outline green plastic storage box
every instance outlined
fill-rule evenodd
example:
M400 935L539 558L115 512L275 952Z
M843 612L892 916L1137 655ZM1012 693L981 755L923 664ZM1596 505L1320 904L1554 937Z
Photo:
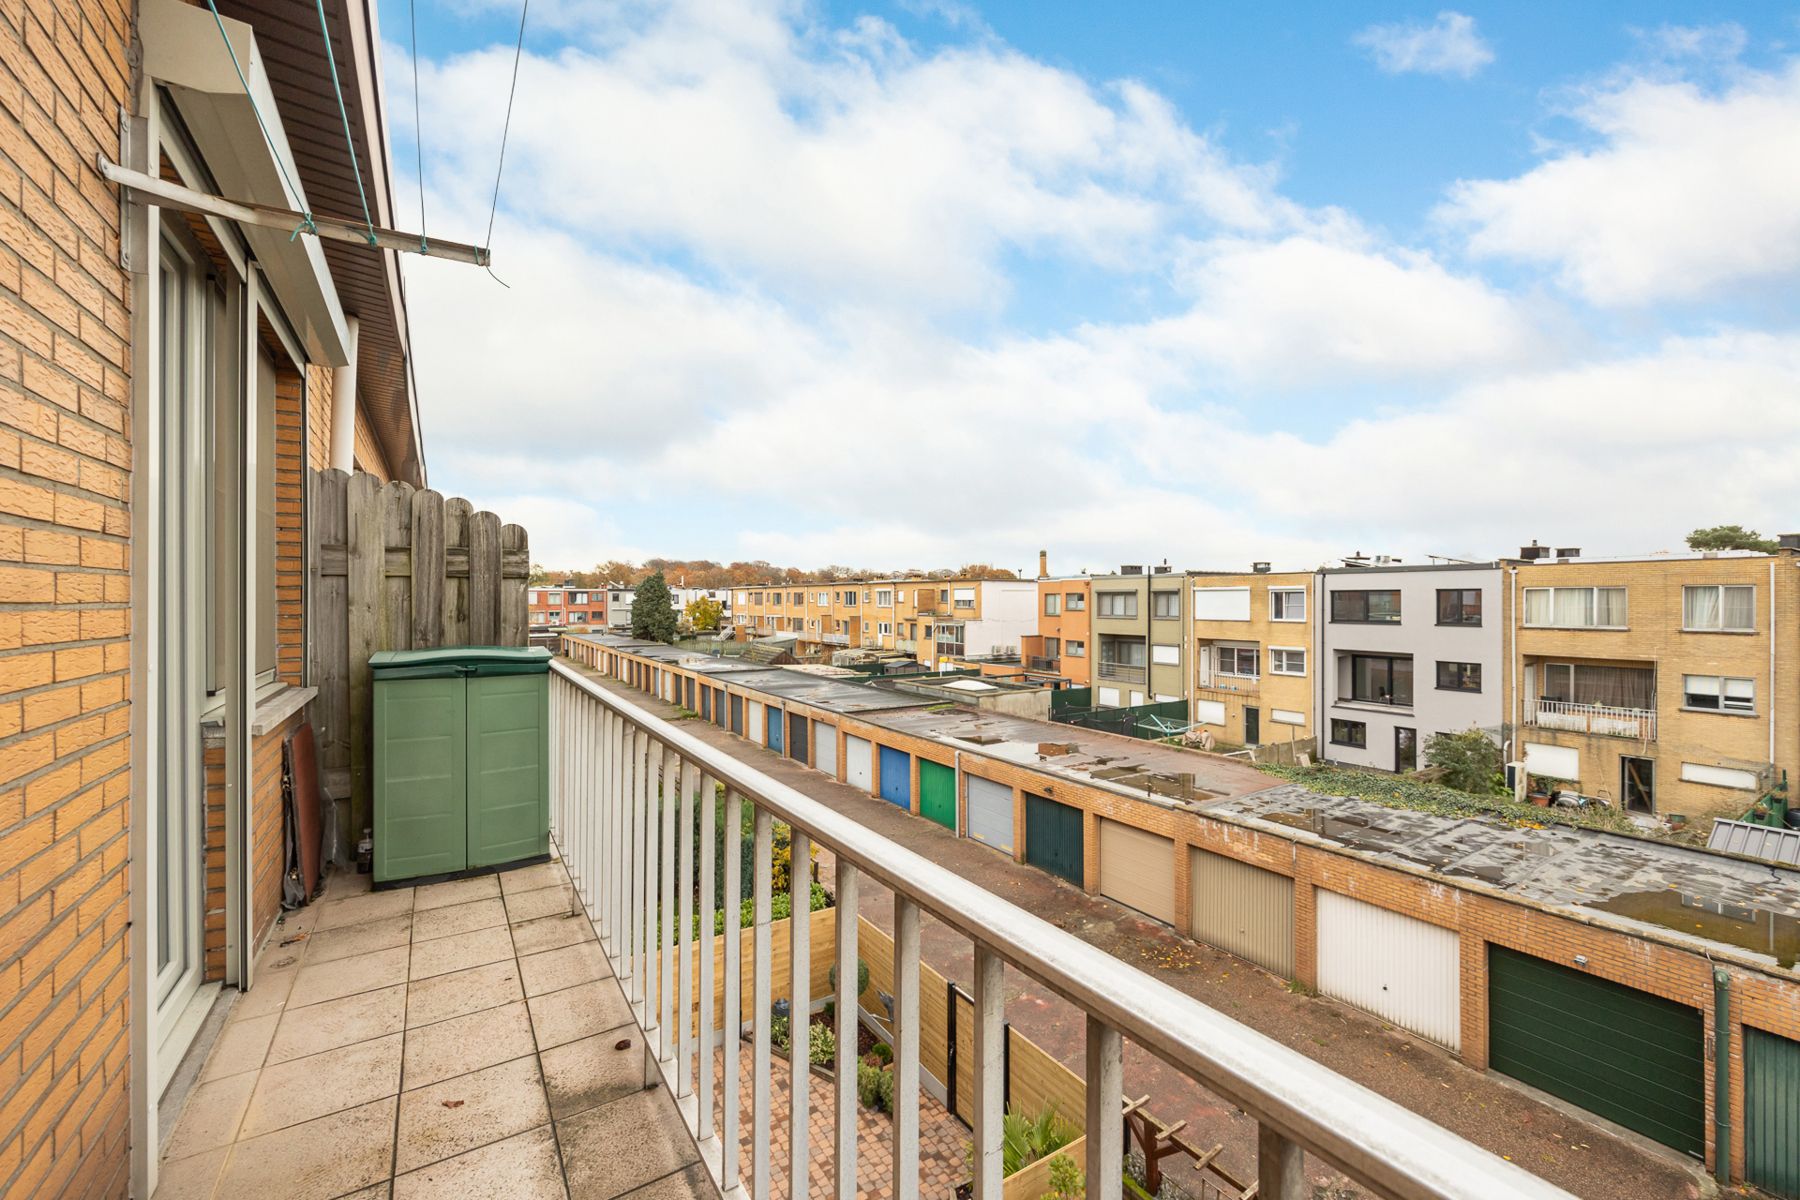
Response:
M381 651L370 658L374 691L374 883L379 886L405 880L456 875L548 856L548 651L542 648L453 647L411 651Z

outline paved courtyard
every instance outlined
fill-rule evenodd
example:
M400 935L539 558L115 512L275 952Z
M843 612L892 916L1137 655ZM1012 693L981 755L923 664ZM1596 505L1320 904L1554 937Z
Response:
M239 997L166 1146L156 1200L275 1197L285 1200L483 1200L668 1200L716 1196L666 1090L644 1091L641 1040L587 919L571 914L572 894L560 862L450 883L370 893L366 877L334 875L321 902L287 915L265 951L253 989Z

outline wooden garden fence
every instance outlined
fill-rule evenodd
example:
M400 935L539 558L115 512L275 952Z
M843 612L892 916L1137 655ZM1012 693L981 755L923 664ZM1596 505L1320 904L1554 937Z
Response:
M343 837L352 846L371 821L372 690L368 660L377 651L464 645L527 645L528 538L525 530L461 499L397 482L384 484L372 474L325 470L312 472L309 532L311 678L319 690L313 710L323 784L332 801L351 801Z

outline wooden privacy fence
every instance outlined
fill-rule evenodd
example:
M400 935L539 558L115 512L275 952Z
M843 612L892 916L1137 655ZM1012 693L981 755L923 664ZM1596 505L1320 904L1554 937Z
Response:
M370 822L372 690L368 660L377 651L464 645L526 646L529 542L525 530L461 499L397 482L384 484L372 474L325 470L312 472L309 532L311 679L319 691L313 712L323 784L332 801L350 800L349 823L339 828L346 843L353 845Z

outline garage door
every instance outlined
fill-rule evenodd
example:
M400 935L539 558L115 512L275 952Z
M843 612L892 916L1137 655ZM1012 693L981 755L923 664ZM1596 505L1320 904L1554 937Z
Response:
M778 754L784 752L784 713L779 709L769 705L766 712L767 730L767 747Z
M735 734L743 735L744 731L744 698L737 694L730 694L729 707L730 731Z
M868 792L872 791L873 776L872 769L872 745L870 741L853 735L845 735L845 778L847 783Z
M1174 845L1171 839L1103 818L1100 823L1101 894L1166 923L1173 924L1175 917L1174 888Z
M1800 1042L1748 1027L1745 1031L1745 1180L1788 1200L1800 1199Z
M765 706L755 701L748 701L747 706L749 721L748 739L759 745L764 744L765 738L764 718L765 714Z
M837 740L835 727L820 721L813 721L813 731L814 765L820 771L834 778L837 774Z
M1078 888L1084 887L1084 818L1080 810L1039 795L1026 794L1026 862L1070 882Z
M1293 881L1289 877L1214 853L1197 849L1191 850L1190 875L1191 932L1194 938L1245 959L1287 978L1293 975Z
M1703 1017L1699 1010L1501 946L1489 946L1489 1055L1492 1068L1686 1153L1703 1157L1705 1131Z
M967 836L1010 855L1014 850L1013 792L1010 786L966 773Z
M804 715L797 713L788 713L788 753L791 758L803 764L809 762L808 737L810 722Z
M1319 990L1455 1050L1460 1047L1460 951L1457 933L1335 893L1320 891L1317 895L1317 967Z
M911 809L910 757L903 752L889 747L882 747L880 753L880 788L882 797L903 808Z
M954 832L958 827L956 787L956 774L953 768L921 758L919 767L920 815Z

